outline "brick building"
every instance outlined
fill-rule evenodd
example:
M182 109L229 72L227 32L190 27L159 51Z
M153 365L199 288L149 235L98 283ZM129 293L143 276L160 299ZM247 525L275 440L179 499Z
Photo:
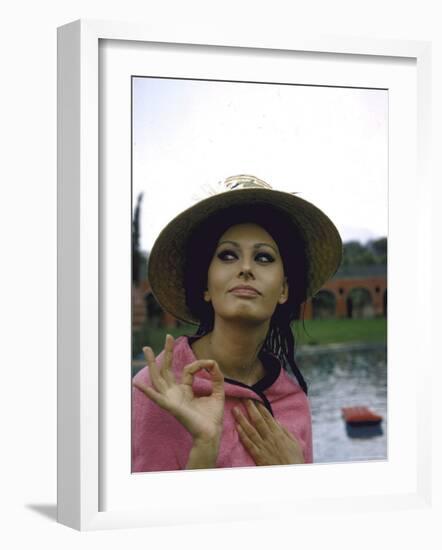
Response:
M387 272L386 265L373 265L371 266L350 266L340 269L332 279L325 284L315 297L307 302L304 315L306 319L331 317L338 318L356 318L387 317Z
M386 317L387 311L387 276L386 265L374 265L372 266L353 266L342 268L335 275L317 294L314 298L306 302L304 314L304 319L325 318L357 318ZM147 320L153 324L169 327L175 326L177 322L171 315L161 310L154 298L148 281L144 278L138 286L133 285L132 289L133 319L133 330L139 330Z

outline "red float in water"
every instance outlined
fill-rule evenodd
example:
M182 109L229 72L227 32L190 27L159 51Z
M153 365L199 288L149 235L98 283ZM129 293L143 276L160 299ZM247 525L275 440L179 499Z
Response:
M348 424L353 425L374 425L378 424L383 420L382 416L376 414L366 407L359 406L357 407L348 407L342 408L342 415L344 419Z

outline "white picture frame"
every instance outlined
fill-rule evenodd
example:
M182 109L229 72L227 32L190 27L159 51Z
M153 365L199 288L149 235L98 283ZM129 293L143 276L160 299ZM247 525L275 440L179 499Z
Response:
M223 34L222 38L174 31L168 36L159 35L143 26L113 22L77 21L60 28L58 32L58 522L81 530L162 525L181 523L269 517L265 502L280 503L270 515L283 517L288 505L298 513L345 512L358 506L361 511L429 506L431 500L430 404L424 392L430 378L430 362L420 364L420 379L406 380L398 394L388 395L394 412L410 397L416 402L403 412L410 426L412 450L400 464L396 461L400 429L397 416L389 419L392 449L387 463L345 464L344 475L342 465L325 465L294 469L290 467L154 474L150 477L125 479L130 472L123 473L111 505L103 501L103 483L118 477L124 460L103 467L103 455L108 447L103 441L107 394L113 388L102 384L102 368L109 355L100 344L106 315L106 290L103 281L103 220L115 206L103 201L103 176L100 172L100 115L104 111L100 101L100 45L105 41L123 42L128 51L136 45L163 44L173 47L175 59L180 60L180 50L204 46L209 57L214 48L228 48L231 55L268 53L283 56L291 52L302 52L319 56L346 56L364 68L371 58L391 62L407 59L416 65L417 93L410 84L408 100L414 101L418 124L406 126L413 134L405 144L409 158L401 165L396 142L400 137L393 123L390 150L394 182L403 176L405 192L415 186L412 198L395 184L390 190L393 237L389 258L389 279L395 282L402 249L401 238L428 244L418 248L419 261L411 268L405 282L417 289L408 306L410 312L430 312L431 262L431 238L427 213L430 188L427 166L430 112L430 44L423 42L371 40L346 37L323 38L295 37L267 42L265 37ZM410 365L425 345L425 336L416 343L416 349L405 354L394 344L400 340L401 306L393 288L389 296L389 360ZM215 506L203 506L210 498L209 486L243 485L248 491L234 503L229 502L227 493L218 495ZM145 505L129 505L134 485L148 487L152 496ZM397 210L406 210L413 207L419 229L412 234L405 229L403 238L398 231L405 228L405 220ZM369 489L358 485L358 479L365 477L381 480ZM285 489L288 478L302 488L296 497ZM183 502L176 498L170 503L171 492L188 495L190 489L193 496ZM122 433L131 431L128 423L121 422ZM409 169L417 166L417 176ZM165 490L169 498L161 498ZM389 380L395 389L395 379Z

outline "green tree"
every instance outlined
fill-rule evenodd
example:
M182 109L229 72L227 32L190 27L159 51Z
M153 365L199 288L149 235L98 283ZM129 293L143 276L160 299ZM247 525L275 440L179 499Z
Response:
M386 264L387 260L387 239L384 237L379 239L373 240L364 245L358 241L349 241L343 244L343 259L342 266L364 266L380 264Z
M387 239L388 238L384 237L379 239L373 240L368 242L367 245L373 252L376 258L376 263L381 264L387 264Z
M368 249L361 243L358 241L350 241L343 244L343 259L342 266L353 266L372 265L377 262L375 262L375 258L372 252Z
M134 284L138 284L140 280L141 273L142 255L139 247L140 235L140 212L143 193L140 193L137 198L137 202L133 218L132 227L132 281Z

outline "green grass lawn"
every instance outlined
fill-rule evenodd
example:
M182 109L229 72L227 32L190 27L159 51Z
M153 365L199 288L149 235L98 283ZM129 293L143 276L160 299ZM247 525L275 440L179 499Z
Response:
M384 318L374 319L346 319L308 320L295 323L294 332L297 345L322 345L332 343L355 342L385 343L387 336L387 324ZM193 334L197 327L190 325L183 325L179 327L167 329L147 326L143 334L134 335L134 352L136 356L145 344L151 346L157 355L163 348L165 336L168 332L175 337L185 334Z
M341 319L311 320L305 321L303 326L302 322L295 324L294 333L298 344L320 345L333 343L356 342L385 343L387 338L387 323L385 318L377 318L373 319Z

